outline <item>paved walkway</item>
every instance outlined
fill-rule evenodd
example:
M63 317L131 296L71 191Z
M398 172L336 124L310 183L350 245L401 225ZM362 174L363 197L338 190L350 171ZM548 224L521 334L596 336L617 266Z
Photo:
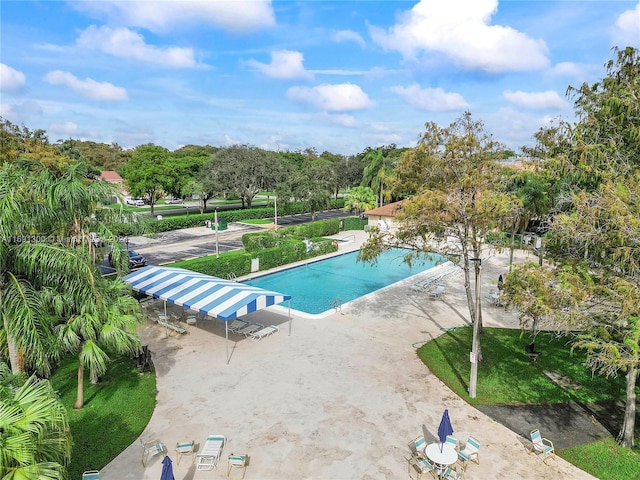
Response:
M200 446L208 434L226 434L227 444L222 455L247 452L251 457L246 479L407 479L407 442L422 434L430 442L436 441L438 425L444 408L449 410L456 436L463 441L471 434L481 442L481 465L471 464L465 479L594 479L560 458L545 465L539 457L527 454L528 441L455 395L427 369L415 354L415 347L441 334L444 329L469 323L461 275L448 276L448 292L443 299L433 300L408 288L417 278L368 295L321 319L294 315L292 333L288 335L287 318L271 308L251 315L248 319L281 326L280 332L259 342L233 336L230 343L231 362L226 365L224 327L221 321L203 321L187 335L165 337L165 331L150 323L141 328L141 337L154 353L158 388L157 407L143 435L145 439L157 438L166 443L173 460L175 443L194 439ZM156 456L145 469L140 462L141 447L137 441L100 472L103 480L158 480L162 465ZM176 480L226 479L226 461L214 471L198 471L184 459L174 470ZM488 257L484 262L483 291L494 288L493 279L506 270L506 254ZM517 317L497 307L486 307L483 312L484 325L518 327ZM539 417L526 418L521 431L544 427L544 413ZM359 242L367 234L357 233ZM357 248L358 242L343 248Z

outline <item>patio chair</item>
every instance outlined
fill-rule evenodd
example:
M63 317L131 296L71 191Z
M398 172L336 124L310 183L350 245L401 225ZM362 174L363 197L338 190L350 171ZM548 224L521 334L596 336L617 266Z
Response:
M416 455L420 457L424 457L424 451L427 445L425 440L423 436L420 436L408 443L410 451L411 449L412 454Z
M250 334L253 340L259 341L260 340L274 333L278 332L278 328L277 327L272 325L273 326L267 326L255 332Z
M98 470L93 470L89 471L85 471L82 475L82 480L99 480L99 475L100 475Z
M473 437L469 436L465 445L463 449L458 452L459 459L464 467L471 460L475 460L479 466L479 451L480 445L478 441Z
M200 452L196 454L197 461L196 470L211 470L217 466L226 441L225 437L222 435L209 435L207 438Z
M228 331L232 332L233 333L238 333L240 329L242 329L248 326L249 324L250 323L240 318L235 318L228 326Z
M227 477L229 477L232 469L235 468L242 468L242 479L244 478L246 470L248 457L247 454L235 454L231 453L228 457Z
M530 434L532 445L529 451L529 455L534 452L541 454L545 465L549 458L555 459L555 449L553 443L549 440L545 438L541 437L540 431L536 429L532 431L531 430Z
M191 455L192 461L192 465L195 460L194 453L195 455L195 443L193 439L190 443L188 442L178 443L176 444L177 462L178 465L182 456L187 455Z
M446 292L446 286L443 284L438 284L435 289L434 289L429 292L429 297L434 298L439 298L443 296Z
M238 334L241 334L247 337L253 333L254 333L264 328L264 325L257 323L253 324L251 324L237 331Z
M446 439L445 443L451 446L456 450L460 449L459 448L459 443L457 439L455 437L448 435L446 438Z
M149 458L154 456L160 454L164 457L167 451L165 445L161 442L157 440L146 442L140 439L143 448L142 457L142 466L146 467Z
M415 470L417 473L417 480L420 480L425 473L430 474L433 478L437 480L437 474L434 466L430 463L428 459L418 457L412 454L408 459L408 472L411 479L411 469Z
M447 467L443 474L441 478L444 480L461 480L465 477L464 476L463 472L456 471L456 470L450 467Z

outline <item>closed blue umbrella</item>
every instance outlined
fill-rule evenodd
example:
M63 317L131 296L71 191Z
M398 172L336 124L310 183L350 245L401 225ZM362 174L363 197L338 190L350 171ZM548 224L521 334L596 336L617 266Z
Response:
M446 437L453 434L453 429L448 412L448 409L445 409L440 424L438 428L438 436L441 443L441 452L444 443L446 442Z
M161 475L160 480L175 480L174 473L173 475L172 461L169 456L165 456L162 462L163 464L162 474Z

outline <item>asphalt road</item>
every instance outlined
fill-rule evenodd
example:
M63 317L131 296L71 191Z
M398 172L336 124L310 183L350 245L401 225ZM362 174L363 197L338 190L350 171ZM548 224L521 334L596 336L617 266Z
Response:
M136 251L145 257L148 265L158 265L216 254L216 238L215 231L203 227L192 228L159 233L154 238L142 237L128 237L128 248ZM218 231L218 244L217 251L221 253L242 248L242 234L253 232L262 231L262 227L237 223L230 223L227 230ZM312 214L302 214L278 217L278 227L308 223L312 221ZM344 218L350 215L340 210L331 210L316 214L316 220L321 220L333 218ZM110 273L110 266L103 261L102 269L104 273Z

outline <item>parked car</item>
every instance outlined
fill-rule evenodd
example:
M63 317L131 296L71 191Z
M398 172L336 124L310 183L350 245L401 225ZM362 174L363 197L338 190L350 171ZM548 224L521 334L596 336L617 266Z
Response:
M140 207L145 205L143 199L139 198L133 198L129 196L124 198L127 205L132 205Z
M164 203L168 205L169 204L182 204L183 202L184 201L180 198L167 198Z
M129 264L130 269L138 268L146 266L146 260L144 256L132 250L128 250ZM108 258L110 266L113 266L112 255L110 252Z

